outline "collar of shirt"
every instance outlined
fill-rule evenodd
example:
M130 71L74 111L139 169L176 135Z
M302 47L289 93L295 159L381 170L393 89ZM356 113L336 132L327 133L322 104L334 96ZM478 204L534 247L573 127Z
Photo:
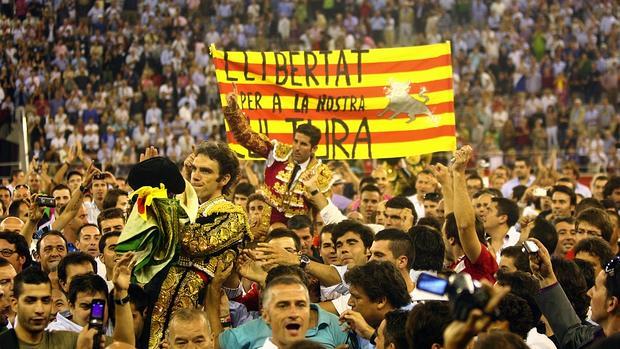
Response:
M264 343L261 349L279 349L271 340L271 338L267 338Z

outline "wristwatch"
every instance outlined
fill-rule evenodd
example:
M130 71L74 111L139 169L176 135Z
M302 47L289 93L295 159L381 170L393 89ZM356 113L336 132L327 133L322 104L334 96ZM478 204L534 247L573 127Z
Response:
M320 192L319 189L316 189L310 192L311 197L312 196L315 196L316 195Z
M309 264L311 260L310 259L307 255L301 255L300 257L300 261L299 266L301 269L305 269L308 264Z
M114 299L115 304L120 305L122 305L121 306L126 304L129 303L130 299L130 297L128 294L125 298L119 299Z

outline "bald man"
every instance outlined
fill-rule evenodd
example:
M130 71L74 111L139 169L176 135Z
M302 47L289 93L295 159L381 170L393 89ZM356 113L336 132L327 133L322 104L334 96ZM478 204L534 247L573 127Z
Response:
M8 231L18 233L20 233L24 226L24 222L20 219L16 217L8 217L1 221L0 223L0 231Z

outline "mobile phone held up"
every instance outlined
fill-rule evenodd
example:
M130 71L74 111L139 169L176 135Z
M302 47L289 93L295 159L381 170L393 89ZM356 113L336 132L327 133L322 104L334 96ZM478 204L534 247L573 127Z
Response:
M100 349L100 344L101 334L103 334L104 317L105 307L106 302L102 299L92 299L89 320L89 328L93 328L97 329L98 334L94 337L93 349Z
M56 206L56 202L54 197L42 195L38 195L40 196L37 196L36 201L37 206L42 207L54 207Z

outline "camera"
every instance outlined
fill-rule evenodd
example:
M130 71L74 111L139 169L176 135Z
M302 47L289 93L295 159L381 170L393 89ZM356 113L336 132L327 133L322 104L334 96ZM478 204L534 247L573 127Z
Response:
M106 176L104 173L98 173L96 174L95 174L93 178L96 180L105 180Z
M543 188L535 188L532 193L534 197L543 197L547 196L547 191Z
M527 254L537 254L539 250L539 249L538 245L534 242L530 240L525 240L522 245L523 247L522 251Z
M486 306L490 299L490 295L486 290L482 288L480 283L472 278L469 274L463 273L453 274L447 279L440 278L426 273L422 273L417 281L416 287L421 290L438 295L447 295L450 301L452 312L456 320L464 321L467 320L468 314L474 309L479 309L483 310Z
M36 205L40 207L55 207L56 205L56 201L54 197L41 195L36 198Z
M91 303L89 320L88 324L89 328L95 328L98 333L95 337L94 340L93 348L100 348L100 337L103 332L105 304L105 300L101 299L93 299Z

